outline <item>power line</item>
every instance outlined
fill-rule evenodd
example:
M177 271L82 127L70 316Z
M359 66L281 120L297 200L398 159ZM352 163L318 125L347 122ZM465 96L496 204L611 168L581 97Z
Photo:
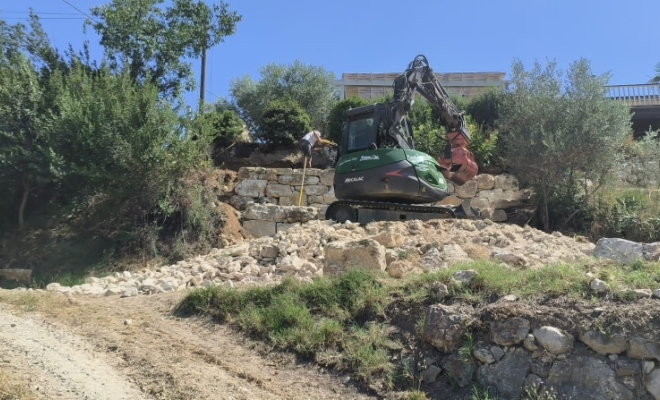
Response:
M74 13L56 12L32 12L36 15L44 14L42 15L78 15L78 13ZM5 14L28 14L31 12L29 11L1 11L0 13Z
M62 0L63 2L67 4L73 8L81 14L87 17L92 20L96 21L95 19L86 13L82 11L72 4L66 0Z
M83 20L87 18L79 17L39 17L39 20ZM4 18L2 19L9 20L28 20L31 18L27 17L10 17L8 18Z

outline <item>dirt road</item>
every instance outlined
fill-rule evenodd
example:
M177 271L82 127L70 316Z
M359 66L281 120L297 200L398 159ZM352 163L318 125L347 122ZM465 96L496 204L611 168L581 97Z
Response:
M148 399L312 399L368 399L373 397L358 391L347 378L329 374L310 364L298 362L291 356L275 352L261 355L252 343L225 326L218 326L202 319L181 319L173 317L171 311L183 294L177 293L121 299L117 298L69 298L49 293L31 293L0 290L0 366L20 378L37 398L52 399L97 399L101 400Z

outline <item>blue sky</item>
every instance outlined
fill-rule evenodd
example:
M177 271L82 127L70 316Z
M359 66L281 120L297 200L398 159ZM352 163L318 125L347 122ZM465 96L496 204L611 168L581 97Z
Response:
M299 58L303 63L323 66L340 78L342 72L400 72L419 53L425 54L436 72L475 72L500 71L509 73L512 60L519 57L528 67L537 59L544 62L547 58L556 59L562 69L581 56L590 60L595 73L612 72L611 84L646 83L652 76L660 55L657 49L660 0L484 0L460 1L425 0L407 1L381 0L240 0L228 0L231 9L243 15L236 34L208 52L207 79L207 101L214 101L217 96L228 96L230 79L248 74L258 80L260 67L272 62L287 64ZM55 45L62 50L70 43L79 49L85 39L90 41L94 56L101 57L98 38L91 28L83 35L83 19L60 19L84 17L63 0L2 1L0 17L14 24L32 8L43 18L42 23ZM65 0L84 12L110 0ZM188 93L186 100L194 103L199 93ZM197 80L199 76L199 62L194 62Z

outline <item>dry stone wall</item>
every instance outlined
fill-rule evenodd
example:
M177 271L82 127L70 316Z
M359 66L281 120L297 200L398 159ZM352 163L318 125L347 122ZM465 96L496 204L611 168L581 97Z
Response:
M271 236L279 231L287 229L292 225L316 219L323 219L328 205L337 200L333 190L334 169L323 169L309 168L304 173L304 191L300 196L303 169L282 168L242 167L238 173L238 181L229 202L235 208L244 212L244 228L255 237ZM522 206L529 197L529 191L520 190L518 181L514 176L505 174L500 175L480 174L462 186L449 185L449 196L436 204L452 206L474 207L482 212L482 217L497 222L507 221L506 209ZM297 210L300 199L301 209ZM266 203L271 207L263 207Z

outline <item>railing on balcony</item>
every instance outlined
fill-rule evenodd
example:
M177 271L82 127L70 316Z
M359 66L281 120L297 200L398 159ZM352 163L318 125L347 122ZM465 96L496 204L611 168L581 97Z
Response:
M609 98L626 103L630 106L647 106L660 105L660 84L637 84L635 85L613 85L607 87Z

